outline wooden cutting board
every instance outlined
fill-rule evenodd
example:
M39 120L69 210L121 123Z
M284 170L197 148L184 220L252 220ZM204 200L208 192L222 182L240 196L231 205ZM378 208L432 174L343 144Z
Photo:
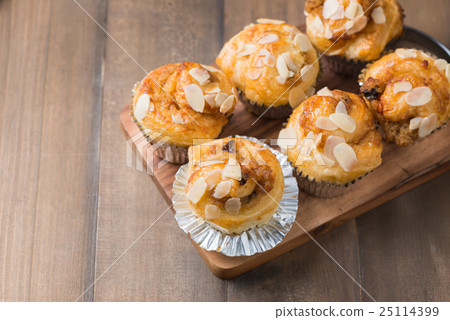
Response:
M357 183L358 187L340 197L329 199L316 198L300 191L299 198L299 208L296 220L310 235L306 233L295 223L291 230L282 242L271 250L249 257L228 257L216 252L206 251L193 242L203 259L214 274L222 278L232 278L250 270L308 241L313 237L330 230L412 189L445 172L450 169L450 127L444 127L426 138L407 147L400 147L390 144L385 144L382 156L383 162L381 166ZM168 203L171 204L172 186L179 165L165 164L159 168L161 163L158 157L153 157L150 145L142 135L130 116L130 110L128 105L122 111L120 115L121 124L125 134L135 149L138 162L142 161ZM249 113L242 104L238 102L233 116L220 137L225 137L236 134L270 140L277 137L279 131L282 127L283 120L267 120L261 119L252 126L257 117ZM326 84L331 90L336 88L356 93L358 89L356 78L341 77L331 72L325 71L322 77L318 89Z

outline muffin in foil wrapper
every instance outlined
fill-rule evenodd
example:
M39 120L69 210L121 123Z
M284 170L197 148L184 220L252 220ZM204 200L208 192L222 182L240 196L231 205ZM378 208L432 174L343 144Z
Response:
M188 234L200 247L209 251L215 251L231 257L242 256L249 256L266 251L271 249L281 242L292 226L295 220L298 209L298 188L296 180L293 174L293 169L286 156L280 152L262 143L256 138L241 136L236 136L236 138L243 138L262 145L274 153L280 163L284 177L285 186L282 198L277 209L270 220L266 223L238 234L226 234L221 232L219 226L214 226L202 218L195 215L191 210L185 192L185 187L189 177L187 164L180 167L175 177L172 200L175 211L175 218L180 228Z

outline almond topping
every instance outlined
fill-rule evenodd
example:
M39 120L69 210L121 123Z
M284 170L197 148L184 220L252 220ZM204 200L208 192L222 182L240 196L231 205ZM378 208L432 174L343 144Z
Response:
M264 18L261 18L257 19L258 24L259 23L266 24L282 24L286 22L282 20L280 20Z
M328 96L333 97L332 91L329 90L328 87L325 87L321 89L317 92L318 97L319 96Z
M336 13L338 9L340 4L339 3L337 0L326 0L323 5L323 7L322 14L325 19L328 19Z
M299 68L294 62L291 57L290 53L289 52L285 52L281 54L284 59L286 63L288 68L293 71L296 72L297 72Z
M189 74L196 80L198 81L200 85L202 85L208 82L210 78L210 76L207 70L202 68L191 68L193 69L189 70Z
M240 164L236 163L233 164L229 162L223 169L222 172L222 179L231 178L239 181L240 180L242 179L241 170Z
M238 56L247 56L251 54L255 51L256 46L252 44L245 44L239 48L238 51Z
M408 81L401 81L403 82L398 82L394 83L394 95L398 93L399 92L407 92L411 90L412 88L412 84Z
M188 191L187 196L189 200L190 201L195 204L202 198L206 190L207 186L206 182L205 182L204 178L200 177L194 183L190 188Z
M234 215L239 213L241 206L241 202L239 198L229 198L225 203L225 208L228 213Z
M436 59L434 63L437 68L441 71L444 71L447 67L448 64L446 60L442 59Z
M330 17L331 20L339 20L344 18L345 16L345 9L343 5L339 5L339 6L336 12L333 16Z
M257 41L258 43L263 45L265 44L269 44L275 42L279 40L279 36L275 34L271 33L268 34L262 37Z
M418 133L419 138L422 138L428 136L435 128L437 121L437 117L434 113L429 116L425 118L421 121Z
M332 159L321 153L322 154L320 154L323 160L324 160L325 166L329 167L333 167L335 165L336 161Z
M198 112L203 112L204 106L205 106L205 102L202 90L201 89L198 85L194 84L190 84L186 86L185 85L184 90L185 95L188 103L192 108L193 109Z
M421 106L426 104L431 101L432 97L432 92L430 88L426 87L417 87L408 92L405 96L405 101L408 105L413 106Z
M257 57L259 58L255 59L255 61L253 65L253 66L259 68L263 67L263 63L262 58Z
M218 70L218 69L211 66L205 65L201 65L203 68L211 72L218 72L221 70Z
M230 110L231 110L234 104L235 97L233 96L235 95L230 95L224 100L220 107L220 110L218 110L222 113L226 113Z
M216 164L223 163L223 161L221 160L204 160L206 161L201 161L196 164L197 166L204 167Z
M333 34L330 29L329 26L326 26L324 33L324 37L327 39L332 39L333 35Z
M133 111L133 113L136 119L140 120L144 119L147 114L148 111L150 106L150 96L147 94L142 94L138 99Z
M345 143L345 139L343 137L337 136L329 136L326 141L325 143L324 150L324 154L328 157L332 159L335 159L334 154L334 149L338 144Z
M314 79L313 65L306 65L301 69L300 73L301 77L304 82L312 82Z
M183 118L179 112L176 116L172 115L172 122L178 124L185 124L185 122Z
M345 172L351 171L357 162L357 158L355 153L352 147L345 143L342 143L337 145L334 149L333 153L338 163L342 168Z
M347 109L345 103L341 101L339 101L336 107L335 112L336 113L348 114L347 113Z
M294 43L299 50L303 52L306 52L312 49L312 45L309 39L306 35L302 33L297 33L294 39Z
M305 92L307 97L309 97L315 94L315 88L313 87L309 87Z
M289 103L292 108L295 108L299 106L301 102L305 100L306 96L305 92L299 87L301 86L297 86L292 88L291 89L289 92Z
M217 106L221 106L224 101L228 98L228 95L222 92L220 92L216 95L215 100L215 102Z
M450 81L450 64L447 64L446 69L446 75L449 81Z
M276 65L279 75L284 78L288 78L289 74L289 70L288 69L285 61L281 54L279 55L277 59Z
M316 121L315 123L316 125L319 129L332 131L337 129L338 127L327 117L319 117Z
M281 76L277 76L276 78L277 82L283 85L286 82L287 78Z
M332 123L333 123L342 130L349 133L353 133L356 129L356 123L354 119L350 116L346 114L338 113L334 113L329 116L330 119Z
M217 206L212 204L207 204L205 208L205 218L208 219L215 219L220 217L220 210Z
M364 11L361 5L358 3L353 2L352 4L351 2L345 10L345 17L349 19L349 20L353 20L355 17L360 16L364 14Z
M316 30L318 34L323 34L324 30L324 26L322 21L320 17L318 16L316 16L313 21L312 23L312 27Z
M207 188L208 190L212 190L220 180L222 175L222 170L220 169L214 169L214 170L208 173L205 178L205 182L207 183ZM206 160L205 162L207 162Z
M216 94L206 94L204 97L204 98L207 103L211 108L215 107L215 102Z
M288 127L281 130L280 130L277 141L278 147L279 145L281 149L286 150L290 147L294 147L297 143L297 139L295 130L292 128Z
M372 11L371 16L375 23L378 24L382 24L386 22L386 17L384 13L384 11L382 7L377 7Z
M398 48L400 49L396 49L395 52L400 58L415 58L417 57L417 53L413 50L412 49L408 49Z
M365 28L367 24L368 20L366 16L363 15L363 16L356 17L355 19L351 21L347 21L344 26L347 31L348 36L349 35L352 35L359 32Z
M206 92L210 94L217 93L219 93L221 91L219 87L217 86L211 89L208 89Z
M270 54L266 56L263 59L264 64L270 67L271 67L275 66L276 62L276 60L274 56Z
M231 180L225 180L227 181L222 181L219 183L217 185L214 192L213 197L220 199L226 196L230 192L232 184Z
M259 78L261 74L261 70L252 70L254 71L249 71L248 70L247 75L251 80L255 80Z
M421 121L422 123L423 117L417 117L412 119L411 118L409 125L409 129L412 130L418 129L420 126Z

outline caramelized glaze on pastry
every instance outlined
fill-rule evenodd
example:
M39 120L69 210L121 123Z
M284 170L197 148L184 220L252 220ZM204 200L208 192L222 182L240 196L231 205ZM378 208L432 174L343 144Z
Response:
M416 139L424 137L447 121L450 117L450 86L449 82L450 72L450 66L444 59L436 59L420 51L412 49L398 49L393 53L386 55L371 65L363 74L363 83L361 90L373 113L384 129L387 141L394 141L399 145L407 145L413 143Z
M380 165L382 148L381 137L375 126L374 120L363 99L358 95L338 90L331 91L325 87L315 95L307 99L293 112L285 129L280 132L278 143L283 149L287 150L288 158L302 176L313 180L336 184L346 184L371 171Z
M284 179L280 164L275 155L268 149L257 143L241 138L229 138L225 139L219 139L189 148L189 179L185 189L190 207L195 214L203 218L214 227L225 233L230 234L234 233L238 234L246 230L265 223L269 221L278 206L284 192Z
M403 13L402 9L396 0L308 0L305 5L305 14L307 14L307 34L319 51L331 56L338 55L350 59L361 61L369 61L377 59L386 46L391 40L400 36L403 31Z
M277 107L290 104L293 108L297 107L306 96L314 94L314 87L319 70L319 64L316 52L307 37L296 28L279 20L259 19L257 24L251 24L227 42L217 57L216 62L228 77L229 76L247 99L261 105Z
M228 119L233 111L238 98L236 89L231 81L227 78L223 72L215 68L191 62L169 64L161 67L151 72L138 85L133 96L132 115L144 128L149 130L153 139L160 139L166 143L170 143L179 146L190 146L195 139L207 139L216 138L228 122Z

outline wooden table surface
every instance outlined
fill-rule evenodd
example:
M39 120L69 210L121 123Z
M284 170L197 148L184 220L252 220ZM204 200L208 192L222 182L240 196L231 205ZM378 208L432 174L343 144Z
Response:
M111 38L72 0L0 0L0 78L0 301L218 301L372 301L315 243L310 242L250 272L232 280L220 280L210 272L184 233L178 228L170 210L161 216L168 206L147 174L126 166L126 145L118 120L119 112L129 100L132 85L149 71L163 64L187 60L212 64L224 42L244 26L260 17L281 18L294 25L304 23L303 0L243 0L100 1L84 0L78 2L117 42ZM362 287L378 301L448 301L450 297L450 172L318 238L319 242ZM405 10L407 25L418 28L450 47L449 5L447 0L400 0Z

